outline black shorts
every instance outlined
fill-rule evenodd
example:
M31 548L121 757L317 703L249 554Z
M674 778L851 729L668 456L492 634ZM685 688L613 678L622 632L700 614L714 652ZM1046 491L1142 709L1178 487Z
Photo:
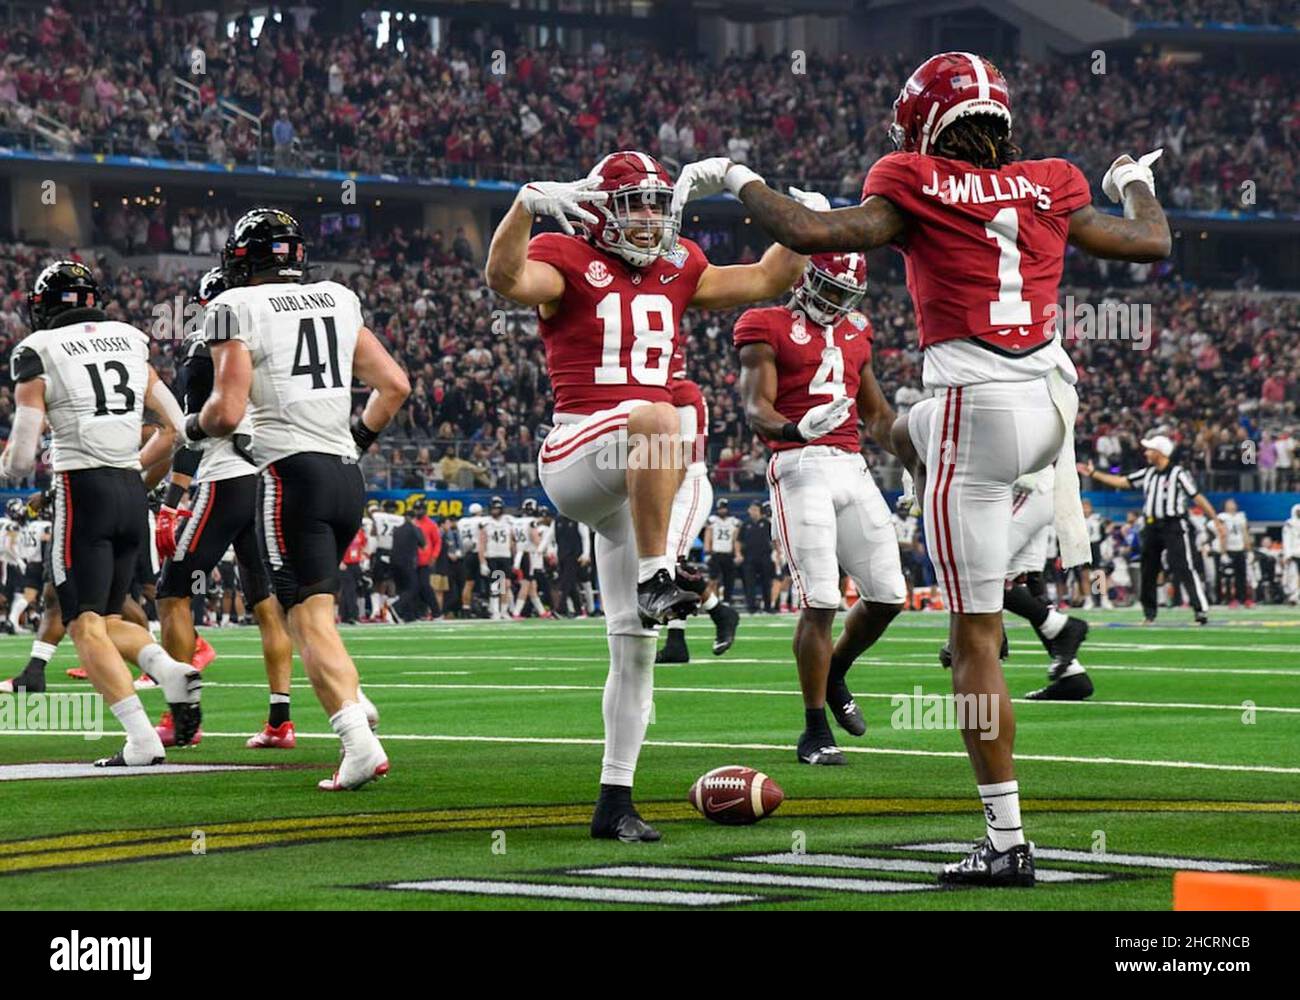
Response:
M221 561L217 568L222 588L226 591L232 591L241 582L243 575L242 571L237 572L236 564L231 561ZM268 593L262 595L263 599L270 594Z
M490 577L495 577L498 573L503 574L506 579L511 579L513 576L513 560L509 557L489 557L487 561Z
M1090 565L1094 568L1102 568L1101 547L1101 541L1090 542L1091 554L1091 560Z
M221 567L222 581L228 589L234 585L233 575L227 580L227 568L233 574L233 564L220 562L232 543L240 566L240 579L247 607L251 609L271 595L271 584L258 547L257 530L258 475L253 474L203 483L197 487L191 514L177 539L176 555L164 563L157 596L164 598L188 597L205 593L213 569Z
M276 595L286 610L314 595L338 593L339 562L359 529L364 512L365 496L364 479L355 461L323 453L305 452L287 456L270 464L259 476L257 529L258 543Z
M377 549L373 555L371 562L372 581L376 584L383 583L393 579L393 571L391 561L390 550L383 550Z
M42 583L44 571L43 561L34 561L26 564L22 577L22 587L39 592L42 588Z
M477 551L473 550L465 553L462 560L466 580L478 578L479 573L479 557Z
M104 615L120 615L123 601L134 576L141 546L148 544L147 492L137 470L104 467L56 473L52 557L52 575L64 623L69 624L84 611Z

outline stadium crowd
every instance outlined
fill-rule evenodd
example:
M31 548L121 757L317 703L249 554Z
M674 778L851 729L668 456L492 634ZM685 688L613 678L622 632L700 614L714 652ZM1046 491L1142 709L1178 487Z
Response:
M1133 21L1155 23L1200 24L1210 22L1253 25L1294 26L1300 21L1300 3L1295 0L1104 0L1111 8Z
M183 19L158 17L141 0L106 0L84 16L70 16L66 4L52 4L38 24L14 23L0 37L0 134L21 142L35 110L63 123L74 151L450 177L465 176L521 180L540 175L579 176L608 149L644 148L672 164L721 151L775 179L792 181L846 197L858 196L864 169L887 148L883 124L912 61L902 57L796 58L786 54L714 61L631 50L608 54L599 43L582 55L521 47L479 28L437 49L414 29L378 49L376 16L344 35L307 34L304 8L265 21L254 42L251 17L240 17L232 38L202 14ZM1098 182L1115 150L1166 147L1160 178L1174 209L1300 212L1300 69L1250 74L1143 58L1102 72L1085 60L1041 66L1019 61L1003 66L1017 99L1017 140L1028 155L1066 155ZM222 113L222 100L253 116Z

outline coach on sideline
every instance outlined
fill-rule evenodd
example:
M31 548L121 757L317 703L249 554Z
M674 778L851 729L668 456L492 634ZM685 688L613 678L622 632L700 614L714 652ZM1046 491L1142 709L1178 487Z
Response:
M1190 596L1197 624L1205 624L1207 600L1203 583L1195 571L1192 558L1192 531L1187 514L1189 499L1204 510L1211 522L1216 525L1222 542L1226 532L1212 504L1198 489L1193 478L1182 466L1171 461L1174 444L1166 435L1156 435L1141 441L1148 464L1146 468L1124 475L1116 475L1096 470L1092 463L1078 465L1078 471L1097 482L1119 489L1140 488L1145 492L1141 558L1141 600L1147 624L1154 623L1157 612L1157 581L1161 568L1162 553L1167 556L1168 576Z

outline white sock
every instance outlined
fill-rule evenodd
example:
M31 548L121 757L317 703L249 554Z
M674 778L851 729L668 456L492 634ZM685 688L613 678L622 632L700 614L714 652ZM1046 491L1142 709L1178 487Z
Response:
M162 687L166 698L170 702L179 702L193 704L199 702L199 690L190 691L189 677L194 671L192 665L182 663L174 659L157 643L152 643L142 648L137 664Z
M1037 629L1043 637L1050 640L1055 638L1068 621L1068 616L1055 609L1050 608L1046 619Z
M700 606L700 610L704 612L709 612L720 603L720 599L716 593L714 593L704 600Z
M656 651L656 642L653 636L614 635L608 637L611 663L604 690L602 705L605 733L605 745L600 783L631 787L639 754L653 707L653 663Z
M637 580L638 584L647 581L661 569L667 570L669 566L666 554L658 556L638 558L638 573Z
M1018 781L1011 781L977 786L985 810L987 834L995 850L1003 852L1016 845L1025 843L1020 813Z
M148 623L148 630L156 642L160 633L160 623L156 620L150 620Z
M365 753L369 751L371 742L375 741L375 737L370 728L362 705L355 701L347 704L331 717L329 721L334 732L339 735L344 752Z
M1086 673L1080 662L1075 658L1061 674L1061 678Z
M539 617L545 613L545 608L538 595L535 595L530 598L530 602L534 610Z
M126 732L128 741L141 749L146 749L156 744L156 755L162 755L163 751L161 742L144 708L140 698L136 693L110 706L111 710Z
M30 658L37 659L47 664L52 658L56 650L56 646L50 643L36 640L32 644Z
M9 621L16 627L18 626L22 615L25 610L29 605L28 600L21 594L15 594L9 616Z
M517 616L521 615L524 605L524 598L520 595L511 606L510 612L513 616Z

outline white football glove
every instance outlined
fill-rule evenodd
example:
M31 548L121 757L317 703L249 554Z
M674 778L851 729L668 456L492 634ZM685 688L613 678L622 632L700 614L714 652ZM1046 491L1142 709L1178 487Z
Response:
M813 211L828 211L832 208L826 196L818 192L810 191L804 191L792 186L787 189L790 197L799 202L807 208Z
M1107 171L1102 182L1103 191L1114 203L1122 202L1124 190L1129 183L1139 181L1145 183L1154 196L1155 192L1154 176L1150 166L1163 154L1163 147L1140 156L1136 162L1127 154L1123 154L1115 159Z
M556 182L538 181L528 182L519 192L518 199L529 214L549 216L556 219L566 234L573 235L575 231L567 216L572 216L585 223L595 224L599 222L597 216L582 207L582 203L602 203L608 200L609 192L594 190L600 182L600 178L586 178L575 182Z
M845 422L848 417L853 401L845 395L827 403L816 406L807 411L798 424L798 430L805 441L811 442L832 432Z
M679 215L688 201L717 194L726 190L739 198L739 190L752 180L763 180L760 176L747 167L734 163L726 157L713 157L687 164L681 171L675 184L671 210L674 215Z

